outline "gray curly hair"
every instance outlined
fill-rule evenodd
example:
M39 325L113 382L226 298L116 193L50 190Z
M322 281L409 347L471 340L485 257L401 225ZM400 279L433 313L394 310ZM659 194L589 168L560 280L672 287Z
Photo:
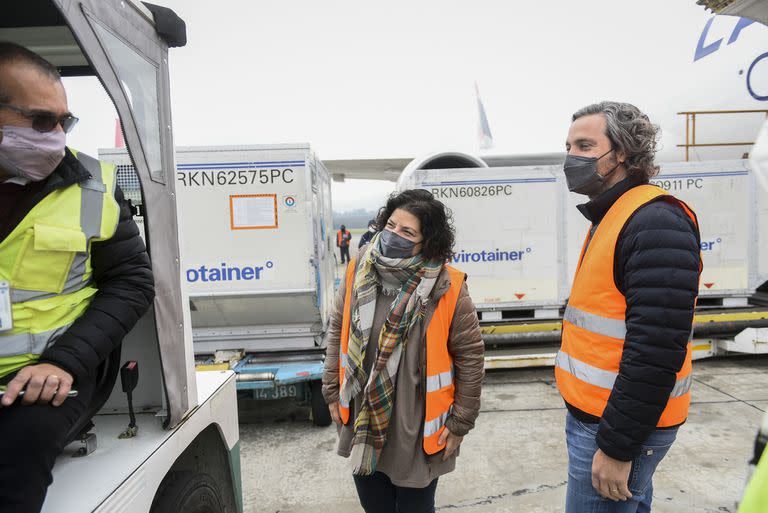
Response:
M629 172L638 175L647 180L655 176L660 169L654 162L660 128L650 122L650 119L635 106L631 104L611 101L604 101L582 108L573 114L572 121L588 115L603 114L606 120L606 134L612 144L614 150L625 152L627 159L625 163Z

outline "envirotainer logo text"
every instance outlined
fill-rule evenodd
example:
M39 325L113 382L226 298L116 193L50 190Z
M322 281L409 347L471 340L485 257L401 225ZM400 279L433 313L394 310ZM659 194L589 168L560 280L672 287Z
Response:
M532 250L530 247L523 250L500 250L499 248L476 251L459 250L454 255L452 259L454 263L501 262L517 262L523 260L525 254L531 254Z
M218 266L201 265L200 267L186 269L186 279L188 283L205 282L242 281L251 281L263 279L266 272L274 267L274 262L267 260L263 266L256 265L252 266L235 266L222 263Z

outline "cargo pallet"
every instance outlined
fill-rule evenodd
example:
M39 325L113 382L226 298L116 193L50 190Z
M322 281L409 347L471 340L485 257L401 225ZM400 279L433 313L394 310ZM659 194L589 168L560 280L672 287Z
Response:
M268 400L295 399L300 403L311 406L312 420L316 426L328 426L331 422L330 414L322 395L322 379L324 363L324 355L319 351L278 353L246 354L242 351L218 351L212 355L196 355L196 371L207 371L231 370L236 373L236 386L239 399Z

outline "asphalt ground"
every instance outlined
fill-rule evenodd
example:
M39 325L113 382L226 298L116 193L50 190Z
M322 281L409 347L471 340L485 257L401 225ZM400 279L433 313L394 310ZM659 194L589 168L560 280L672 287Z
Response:
M489 371L485 381L481 412L475 429L465 438L456 471L440 478L436 497L437 511L463 513L564 512L567 460L564 438L565 409L555 386L552 368ZM654 477L654 513L735 513L735 503L743 489L756 431L768 404L768 357L733 357L695 362L690 417L680 430L675 443ZM244 502L246 513L361 512L347 460L336 455L336 427L318 428L309 421L309 409L288 400L242 403L240 419Z

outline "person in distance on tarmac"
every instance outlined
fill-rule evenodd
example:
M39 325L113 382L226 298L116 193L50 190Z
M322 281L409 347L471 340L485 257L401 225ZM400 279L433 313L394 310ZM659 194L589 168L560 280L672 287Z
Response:
M337 246L340 250L341 263L349 262L350 259L349 248L351 240L351 233L346 229L345 225L342 224L337 234Z
M383 228L347 267L346 277L337 293L327 337L323 393L339 432L338 454L351 459L353 477L362 507L368 513L434 513L434 500L438 477L453 470L460 443L473 427L479 412L481 384L484 374L484 349L478 318L465 283L465 274L447 265L453 251L454 233L449 211L426 190L410 190L393 194L379 213L376 225Z
M361 237L358 246L358 250L370 242L373 237L377 231L375 219L370 219L367 226L367 230Z

